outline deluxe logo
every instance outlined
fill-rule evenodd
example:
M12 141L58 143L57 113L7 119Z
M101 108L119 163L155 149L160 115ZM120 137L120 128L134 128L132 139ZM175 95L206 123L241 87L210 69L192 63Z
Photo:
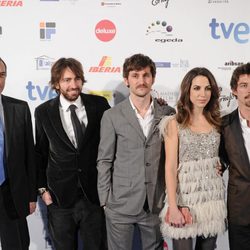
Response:
M156 6L160 3L165 3L165 8L167 8L169 3L169 0L152 0L152 2L151 2L153 6Z
M50 86L45 86L35 85L31 82L33 81L28 81L26 88L28 92L28 96L29 100L34 101L38 100L42 100L42 101L51 99L57 96L57 92L56 94L55 90L51 89Z
M98 22L95 28L95 34L97 38L101 41L106 42L110 41L115 37L116 33L116 28L114 24L114 23L109 20L103 20L99 22Z
M45 55L35 58L36 62L36 69L39 70L49 70L54 62L54 59L49 57Z
M98 66L96 67L97 66L93 67L90 67L89 72L96 73L119 73L121 72L121 68L120 67L116 67L112 66L112 58L108 56L103 56Z
M23 5L23 1L0 1L0 7L22 7Z
M44 22L40 22L40 39L43 40L51 40L51 36L56 33L56 23L54 22L46 22L42 21Z
M218 23L216 20L216 18L212 18L211 23L209 23L209 27L211 28L211 34L212 38L217 40L223 38L228 39L232 37L232 35L234 39L237 43L244 44L249 42L249 40L250 28L248 24L243 22L239 23L231 23L227 25L228 24L222 23L224 22Z

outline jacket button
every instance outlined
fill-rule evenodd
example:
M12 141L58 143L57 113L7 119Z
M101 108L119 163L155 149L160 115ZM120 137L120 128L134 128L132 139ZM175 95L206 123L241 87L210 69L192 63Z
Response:
M82 172L82 168L81 170L79 167L78 172Z
M146 166L151 166L151 164L150 163L146 163Z

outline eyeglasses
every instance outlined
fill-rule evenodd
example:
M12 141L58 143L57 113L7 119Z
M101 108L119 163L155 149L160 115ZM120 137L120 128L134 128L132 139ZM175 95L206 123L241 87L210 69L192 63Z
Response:
M7 74L6 72L0 72L0 78L4 78L8 75Z

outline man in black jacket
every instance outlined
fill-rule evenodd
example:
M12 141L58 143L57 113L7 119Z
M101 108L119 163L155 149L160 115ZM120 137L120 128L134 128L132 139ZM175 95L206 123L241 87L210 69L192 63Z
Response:
M84 250L92 249L90 250L104 249L103 243L104 233L104 218L102 209L100 208L97 190L97 174L96 163L100 133L100 121L104 111L110 107L106 99L99 96L90 95L81 93L85 80L81 63L73 58L62 58L53 64L51 71L51 86L56 90L59 95L55 98L48 101L36 108L35 112L36 126L36 147L38 170L38 185L41 196L48 208L48 213L49 231L54 245L56 249L61 250L77 249L77 231L79 230L84 246Z

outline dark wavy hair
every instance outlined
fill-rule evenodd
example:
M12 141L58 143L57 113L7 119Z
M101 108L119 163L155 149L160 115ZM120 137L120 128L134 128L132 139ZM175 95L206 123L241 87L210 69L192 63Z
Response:
M239 66L233 71L233 73L231 78L230 85L232 90L236 90L238 85L237 86L239 79L240 76L245 74L250 75L250 62L247 63Z
M66 68L70 68L70 69L75 75L81 79L83 84L86 82L84 75L82 64L80 62L73 58L60 58L54 63L51 69L51 78L50 82L51 88L56 90L56 91L58 94L58 90L56 89L56 85L59 83Z
M156 74L156 68L155 64L152 60L152 59L145 55L141 54L134 54L134 55L130 57L125 59L125 61L123 65L123 76L124 78L128 78L129 72L134 70L138 71L143 69L147 67L150 67L150 70L153 78L155 78Z
M209 101L205 107L203 112L208 122L212 125L218 130L220 130L221 120L220 116L219 93L219 89L216 81L213 75L208 69L201 67L196 67L189 71L184 77L181 84L180 91L180 95L179 99L177 103L177 114L176 118L178 123L183 127L187 127L190 122L193 106L190 100L190 91L193 79L198 76L203 76L207 78L210 84L211 88L211 97Z

